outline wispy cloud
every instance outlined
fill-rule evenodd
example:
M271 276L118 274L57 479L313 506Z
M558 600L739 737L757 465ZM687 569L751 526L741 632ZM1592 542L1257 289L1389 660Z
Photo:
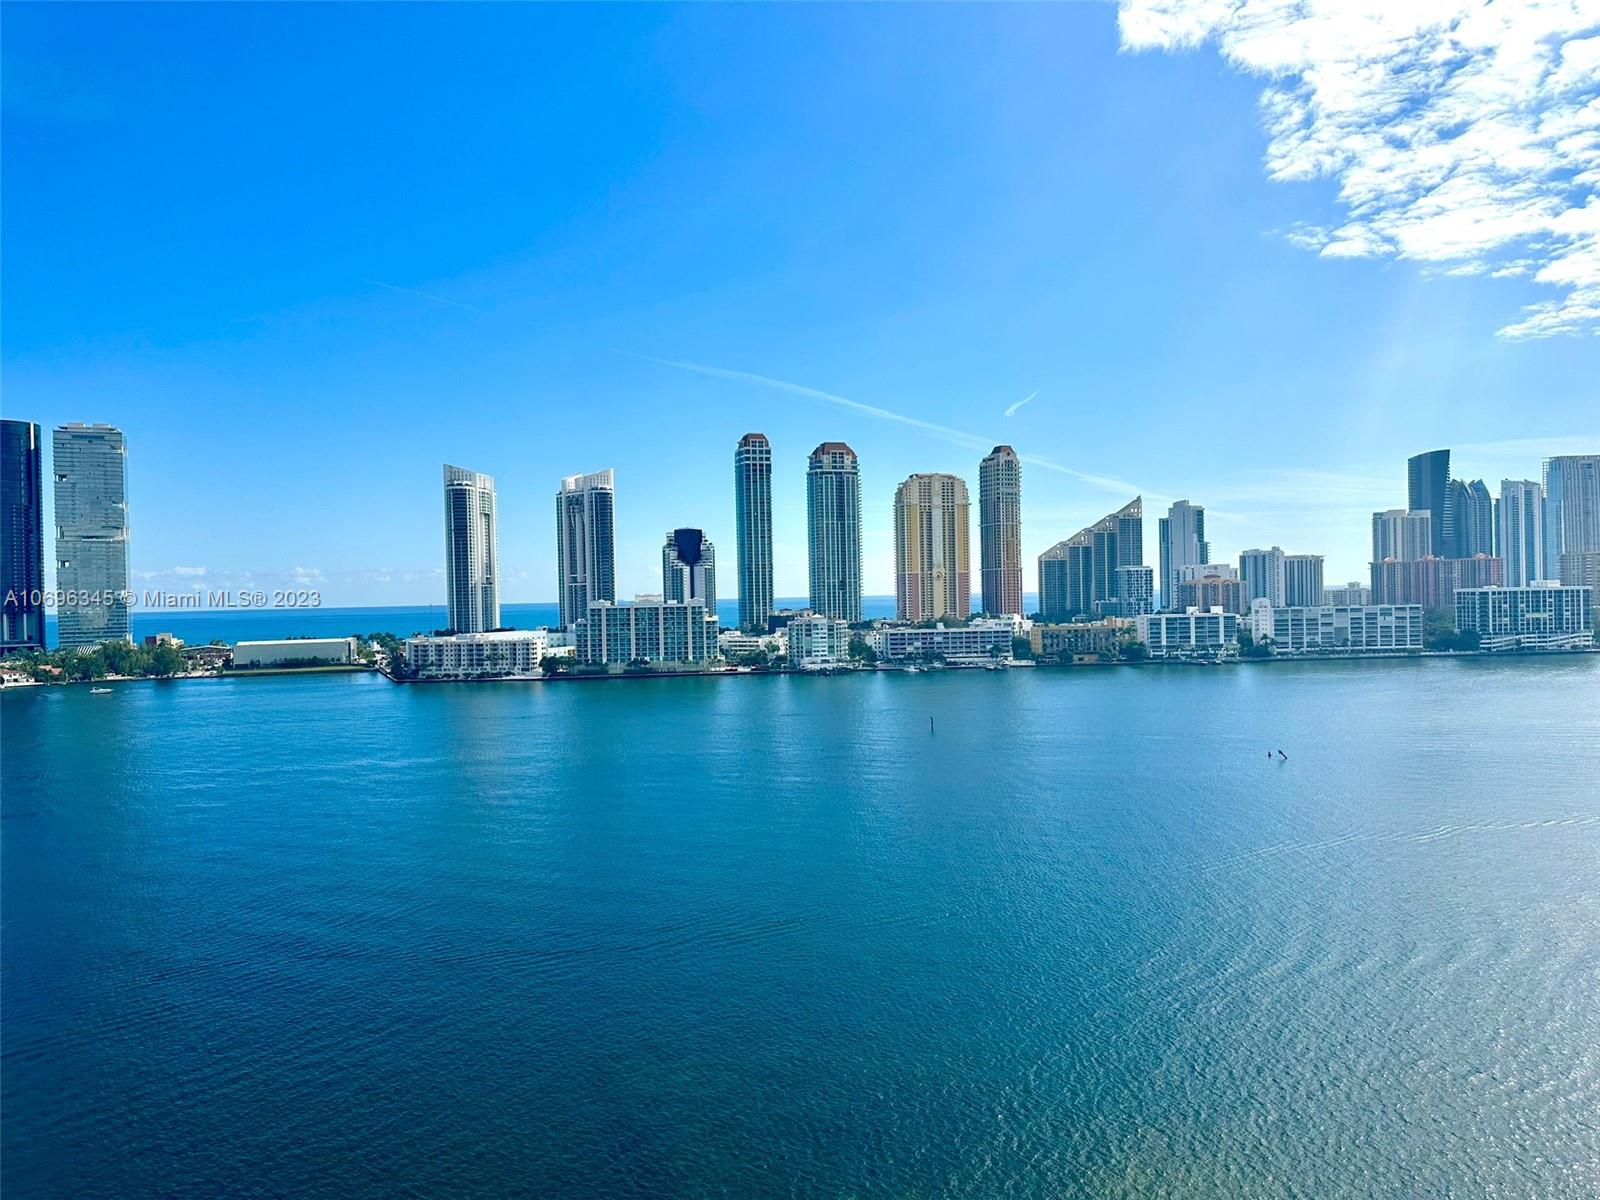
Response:
M1498 332L1509 340L1600 331L1600 11L1582 0L1518 0L1514 3L1449 0L1355 4L1348 0L1122 0L1118 23L1126 49L1186 50L1214 40L1227 62L1268 81L1260 102L1268 139L1266 169L1273 180L1335 179L1347 219L1329 228L1301 224L1288 239L1329 258L1390 256L1421 262L1445 274L1528 278L1561 290L1560 297L1535 304Z
M1005 409L1003 415L1008 418L1013 416L1016 412L1036 398L1039 393L1035 390L1023 399L1012 404Z
M400 286L373 279L363 279L364 283L386 289L398 293L426 299L435 302L481 314L484 310L472 304L455 300L417 289Z
M659 358L627 351L618 351L629 357L714 378L757 385L832 404L869 416L919 429L943 440L972 449L987 452L999 439L966 432L854 400L804 385L739 370ZM1141 489L1136 485L1117 478L1081 471L1044 457L1019 455L1022 462L1075 478L1100 488L1121 494L1139 493Z

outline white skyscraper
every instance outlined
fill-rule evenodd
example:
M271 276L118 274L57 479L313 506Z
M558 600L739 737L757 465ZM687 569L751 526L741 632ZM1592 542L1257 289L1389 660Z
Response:
M1321 605L1324 588L1324 559L1322 555L1298 554L1284 556L1283 570L1285 605L1292 607L1313 607Z
M1544 555L1544 509L1542 485L1534 481L1503 480L1496 510L1500 556L1504 559L1505 585L1511 587L1522 587L1545 578Z
M556 497L558 576L558 594L561 625L568 628L587 616L589 604L597 600L615 601L615 491L613 470L607 470L564 478Z
M58 642L61 647L88 647L111 641L130 640L128 514L125 439L121 430L109 425L71 423L54 429L52 463L55 505L57 589L73 601L58 606Z
M497 507L493 478L450 465L443 466L445 510L445 569L449 628L458 633L480 633L500 627L497 558Z
M1158 540L1161 580L1161 600L1163 608L1172 609L1177 606L1177 598L1181 582L1181 569L1186 566L1207 564L1210 560L1210 547L1206 538L1203 506L1192 505L1188 500L1179 500L1170 507L1167 516L1158 520Z
M1243 583L1244 602L1247 607L1254 599L1267 599L1274 608L1284 606L1284 551L1275 545L1269 549L1251 549L1242 551L1239 560L1239 575Z
M1578 555L1600 550L1600 454L1551 457L1544 464L1544 488L1545 520L1543 530L1546 580L1562 580L1561 559L1564 554Z
M1432 513L1425 510L1392 509L1374 513L1372 517L1372 563L1380 563L1387 559L1414 561L1434 553L1432 535Z

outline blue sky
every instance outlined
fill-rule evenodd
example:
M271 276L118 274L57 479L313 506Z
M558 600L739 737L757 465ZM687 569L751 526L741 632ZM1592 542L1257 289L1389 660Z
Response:
M1156 514L1176 496L1206 504L1217 557L1259 544L1327 554L1329 581L1364 575L1370 511L1403 503L1406 455L1451 445L1463 477L1536 477L1544 453L1600 450L1600 342L1572 303L1530 333L1513 323L1559 294L1515 248L1418 242L1413 210L1357 194L1360 164L1318 177L1285 169L1261 98L1271 70L1216 30L1119 26L1116 6L6 6L3 11L3 411L14 418L116 422L129 434L133 570L146 587L314 581L329 605L438 602L442 553L442 461L496 476L506 601L554 596L553 492L562 474L617 469L620 590L658 590L661 535L675 524L707 528L733 581L731 455L747 429L772 437L778 593L804 594L804 456L821 439L848 440L863 461L866 590L892 592L892 489L912 470L954 471L973 485L982 451L1003 440L1034 460L1023 474L1026 582L1040 551L1144 490L1151 562ZM837 396L923 425L840 405Z

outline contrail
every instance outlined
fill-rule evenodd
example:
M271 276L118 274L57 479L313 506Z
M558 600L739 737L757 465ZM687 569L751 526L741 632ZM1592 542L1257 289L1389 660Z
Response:
M905 415L806 386L748 372L713 366L663 359L628 351L618 351L629 357L710 377L759 385L830 403L871 416L920 429L958 445L978 450L986 450L996 444L996 440ZM1018 455L1022 462L1075 478L1112 492L1141 494L1143 490L1136 485L1120 479L1080 471L1038 456Z
M1008 418L1012 416L1023 407L1034 399L1038 394L1038 390L1036 390L1023 399L1007 407L1004 411L1003 415Z
M471 304L451 299L416 289L404 287L372 279L363 279L364 283L393 291L399 293L418 297L467 310L476 313L481 313L485 310Z

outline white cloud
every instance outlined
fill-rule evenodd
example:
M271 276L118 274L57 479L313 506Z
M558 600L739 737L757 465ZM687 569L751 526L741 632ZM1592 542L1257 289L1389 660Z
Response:
M1183 51L1214 40L1228 63L1268 80L1260 103L1268 138L1266 169L1273 180L1334 179L1348 219L1336 229L1298 226L1288 238L1327 257L1395 257L1437 266L1448 273L1525 277L1560 290L1560 296L1531 305L1499 334L1514 339L1600 331L1600 11L1591 0L1296 0L1122 0L1119 21L1124 47Z
M201 577L205 576L207 572L205 566L175 566L171 568L171 574L182 577Z
M1003 415L1008 418L1014 416L1016 412L1036 398L1039 393L1035 390L1023 399L1012 404L1005 409Z

